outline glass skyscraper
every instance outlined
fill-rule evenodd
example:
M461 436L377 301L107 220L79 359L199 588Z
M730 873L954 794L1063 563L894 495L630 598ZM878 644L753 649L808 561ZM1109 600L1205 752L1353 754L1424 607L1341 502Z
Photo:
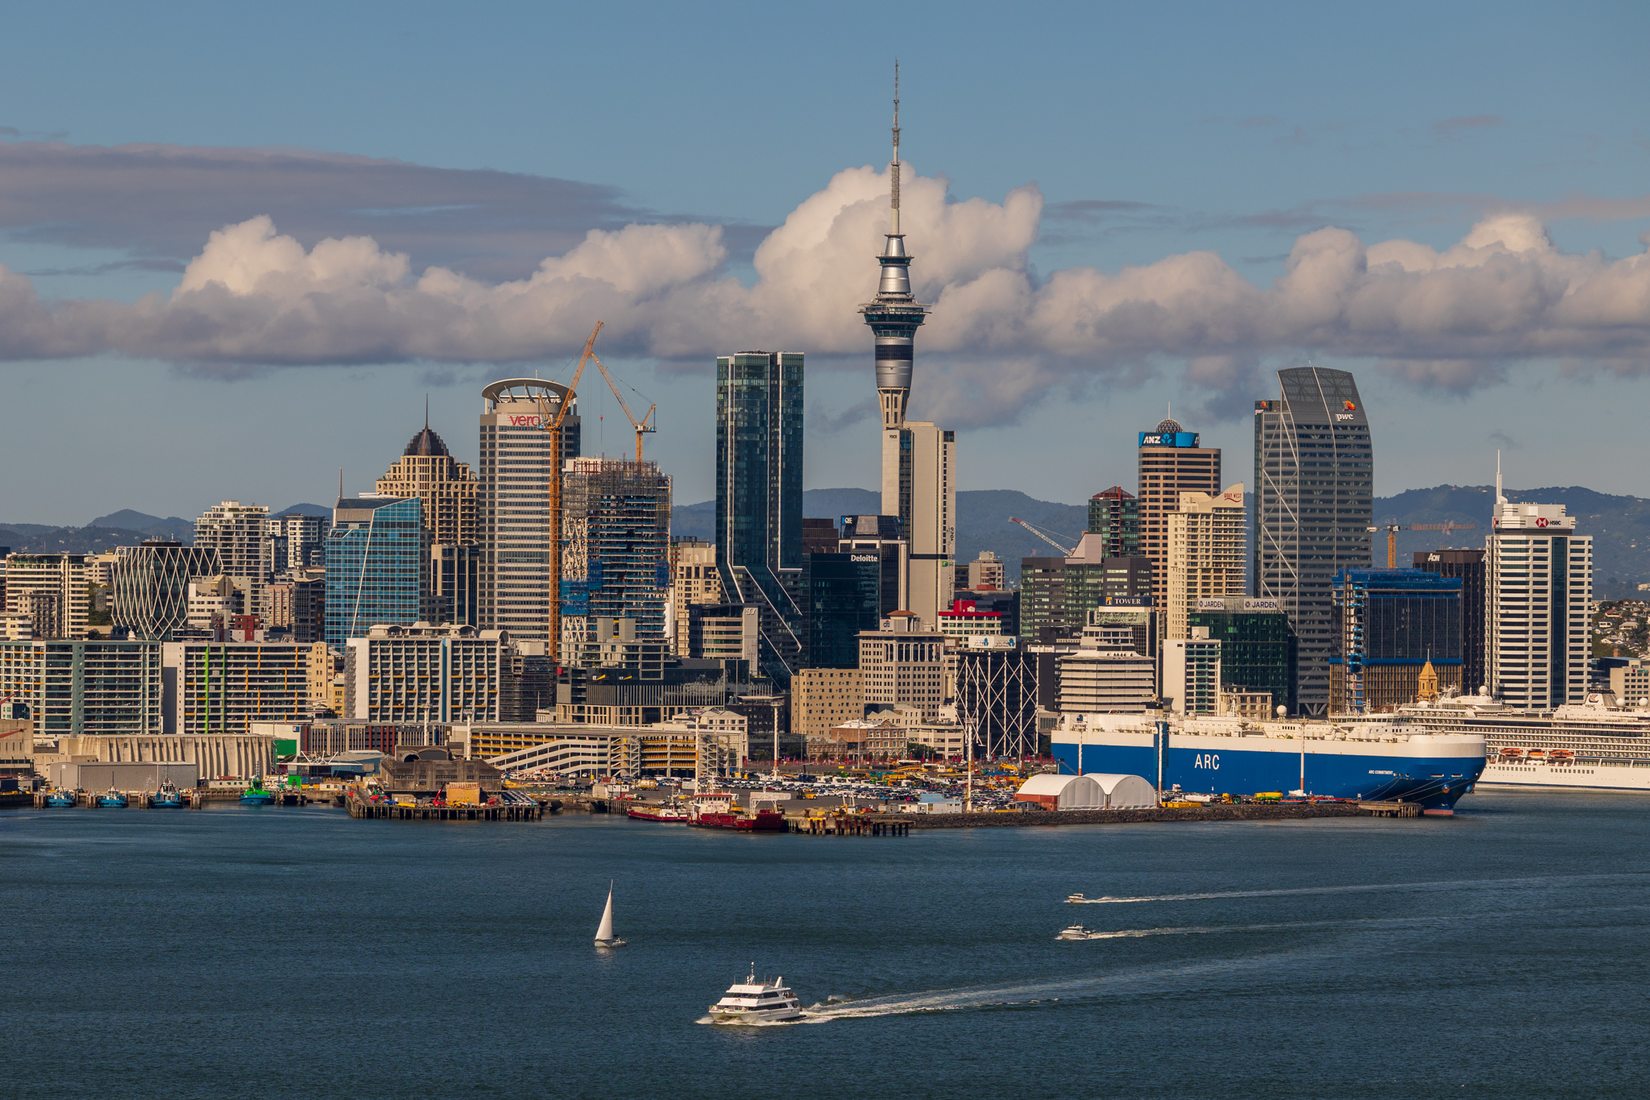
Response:
M1312 366L1279 370L1280 398L1254 403L1255 510L1251 536L1254 596L1277 599L1298 637L1298 703L1303 714L1324 716L1329 706L1329 658L1336 650L1338 630L1333 598L1336 574L1369 566L1369 528L1372 522L1373 460L1369 425L1353 376L1348 372Z
M568 461L564 469L560 581L562 660L577 664L595 664L595 619L631 619L636 639L664 644L670 579L671 480L651 461L582 457Z
M799 664L802 647L800 610L795 595L802 567L803 355L799 353L744 352L717 358L717 456L716 535L717 564L727 599L760 608L763 672L785 683Z
M1330 659L1331 711L1349 714L1388 711L1417 700L1422 670L1430 665L1442 689L1462 688L1463 608L1461 580L1418 569L1351 569L1338 577L1335 599L1340 615L1340 646Z
M371 496L338 500L332 528L326 540L325 638L328 645L341 652L348 638L363 637L374 624L407 625L419 621L428 542L419 500Z

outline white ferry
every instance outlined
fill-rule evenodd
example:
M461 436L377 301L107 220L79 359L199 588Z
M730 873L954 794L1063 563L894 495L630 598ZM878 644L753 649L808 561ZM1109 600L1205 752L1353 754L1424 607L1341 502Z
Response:
M1650 791L1650 707L1623 708L1610 705L1607 695L1590 694L1584 703L1561 706L1550 712L1529 712L1506 707L1485 695L1447 696L1430 703L1416 703L1400 708L1398 715L1438 733L1465 733L1484 737L1487 763L1479 782L1486 785L1584 789Z
M781 977L776 977L770 982L757 980L753 963L746 981L731 985L721 999L708 1009L713 1024L749 1024L796 1021L802 1019L805 1014L798 999L789 987L785 986Z

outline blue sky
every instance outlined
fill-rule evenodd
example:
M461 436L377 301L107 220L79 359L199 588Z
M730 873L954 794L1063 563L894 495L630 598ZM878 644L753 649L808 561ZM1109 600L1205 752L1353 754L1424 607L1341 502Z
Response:
M875 475L870 348L850 308L874 289L892 56L902 59L907 173L920 176L908 242L937 313L919 338L913 411L957 425L963 488L1010 487L1069 501L1133 476L1133 436L1173 401L1179 418L1227 450L1231 481L1249 466L1247 402L1271 392L1270 371L1311 358L1357 371L1376 438L1378 491L1486 479L1501 446L1512 484L1578 483L1636 493L1650 314L1643 236L1650 228L1650 139L1642 49L1650 19L1643 5L1064 5L602 6L361 4L268 6L43 4L9 12L0 92L0 408L0 519L76 523L117 507L189 515L226 496L281 505L328 498L343 466L350 490L366 489L419 425L427 392L434 424L461 458L473 459L482 383L540 367L563 379L596 313L609 312L604 361L661 408L651 447L689 502L710 493L713 354L763 343L809 353L809 485L872 484ZM587 440L621 452L630 437L606 393L586 387ZM347 255L307 250L343 235L373 239ZM209 243L214 232L263 215L270 221ZM426 296L426 270L456 273ZM559 260L515 300L546 256Z

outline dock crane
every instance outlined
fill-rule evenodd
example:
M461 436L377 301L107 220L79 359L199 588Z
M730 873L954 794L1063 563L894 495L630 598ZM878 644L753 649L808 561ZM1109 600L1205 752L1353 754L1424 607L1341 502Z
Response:
M1397 554L1396 549L1397 533L1401 530L1442 532L1446 535L1459 530L1476 530L1476 523L1450 520L1439 523L1399 524L1387 524L1367 527L1367 531L1372 534L1385 530L1387 537L1387 569L1397 569Z
M651 403L647 411L639 420L630 408L613 377L599 358L592 353L590 357L594 362L632 427L635 434L635 459L637 463L643 462L643 434L656 432L656 403Z
M539 396L539 426L548 433L550 473L548 484L550 543L548 579L549 599L547 650L552 660L559 655L560 627L560 551L562 503L561 454L561 431L576 398L576 389L586 365L594 356L594 344L605 322L597 320L585 344L573 375L556 409L550 410L547 396Z
M1020 526L1042 541L1059 551L1063 557L1072 557L1076 552L1076 548L1068 546L1057 540L1055 536L1043 529L1019 517L1009 517L1009 521Z

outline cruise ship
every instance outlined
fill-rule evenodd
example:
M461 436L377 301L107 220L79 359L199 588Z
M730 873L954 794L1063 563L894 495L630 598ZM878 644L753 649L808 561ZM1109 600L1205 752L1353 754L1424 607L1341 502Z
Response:
M1443 697L1436 701L1411 704L1384 718L1416 723L1432 733L1482 736L1488 760L1480 782L1485 785L1650 791L1650 708L1627 709L1610 705L1608 695L1590 694L1584 703L1566 705L1549 712L1531 712L1508 708L1485 695Z
M1468 731L1435 731L1391 716L1380 722L1263 721L1226 717L1163 717L1145 714L1091 714L1064 716L1052 735L1052 750L1063 772L1125 773L1143 776L1163 790L1247 796L1267 792L1292 792L1321 797L1418 803L1424 811L1447 814L1478 780L1486 765L1484 736Z

